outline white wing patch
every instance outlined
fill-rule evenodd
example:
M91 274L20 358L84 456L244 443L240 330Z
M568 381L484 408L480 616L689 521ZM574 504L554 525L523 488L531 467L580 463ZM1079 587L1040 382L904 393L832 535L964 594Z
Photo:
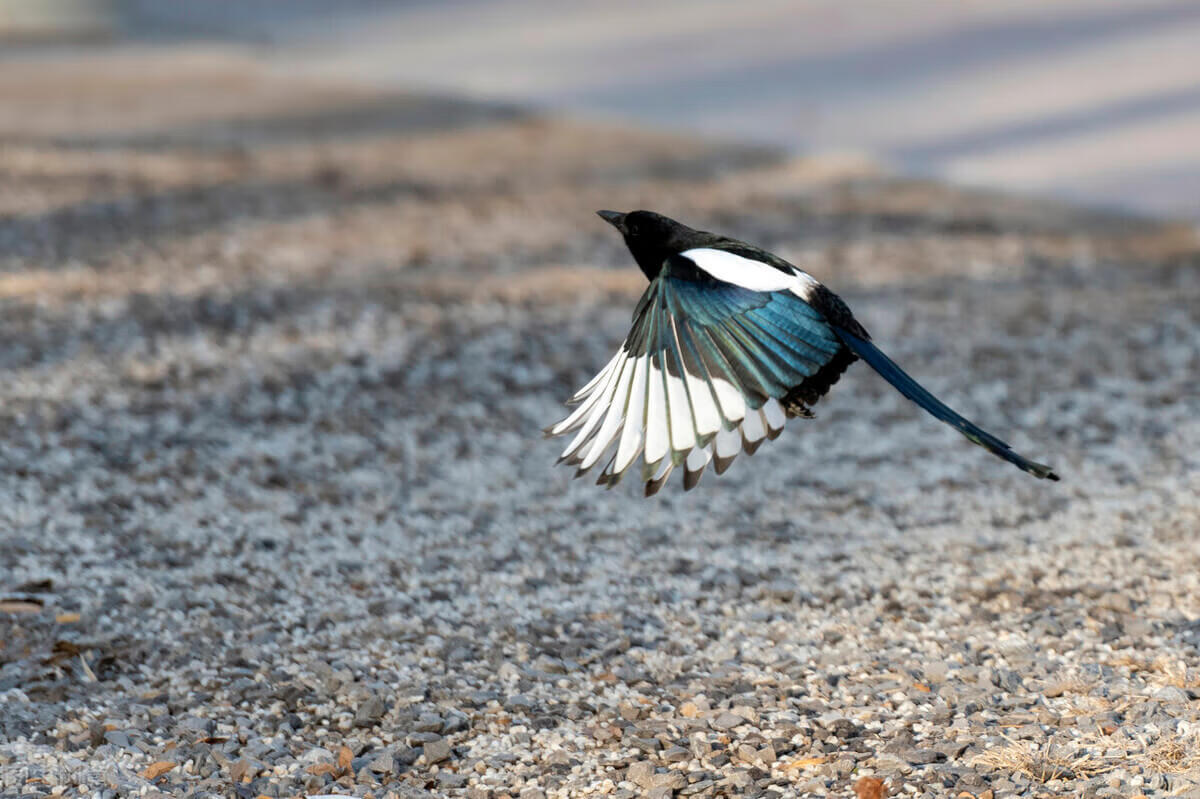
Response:
M815 278L798 269L793 272L785 272L768 264L727 251L705 248L693 248L679 254L694 262L696 266L716 279L754 291L790 291L807 301L818 284Z
M643 461L642 477L647 495L658 492L678 465L684 467L684 488L689 490L697 484L709 464L714 462L717 473L723 473L741 451L752 455L764 441L781 433L787 417L779 401L770 398L759 410L748 408L736 386L716 378L710 385L683 370L675 363L664 364L663 359L673 357L664 351L651 356L633 356L621 350L572 400L580 403L567 418L545 430L548 435L576 434L559 459L578 468L577 477L587 472L609 455L598 482L613 487L642 455Z

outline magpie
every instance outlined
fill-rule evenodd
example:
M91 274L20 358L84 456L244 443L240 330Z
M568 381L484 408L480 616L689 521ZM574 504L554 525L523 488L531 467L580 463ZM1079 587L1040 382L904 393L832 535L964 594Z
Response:
M683 466L685 491L695 487L710 461L723 474L740 451L752 455L765 440L777 438L789 418L813 418L812 407L856 360L861 359L905 396L976 444L1038 478L1059 480L1051 467L1030 461L938 400L877 348L841 298L804 271L770 252L732 238L695 229L645 209L626 213L604 210L596 213L618 230L650 284L634 309L632 330L607 365L567 402L576 407L566 418L545 430L548 437L576 433L558 460L577 468L577 478L603 462L598 483L612 488L641 456L645 496L656 494L676 467Z

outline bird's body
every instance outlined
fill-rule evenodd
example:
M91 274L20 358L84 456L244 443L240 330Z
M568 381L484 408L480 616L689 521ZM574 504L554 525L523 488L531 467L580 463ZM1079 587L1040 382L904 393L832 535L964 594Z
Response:
M739 452L754 453L764 440L778 436L788 418L812 416L811 408L855 360L862 358L905 396L982 447L1037 477L1059 479L1049 467L1029 461L937 400L875 347L844 301L809 274L769 252L737 240L691 228L655 213L601 211L599 215L618 228L650 284L635 309L632 330L610 363L570 400L578 405L568 417L547 430L548 435L576 433L559 460L577 467L579 476L603 462L599 483L612 487L641 456L646 495L657 493L675 467L683 465L685 489L694 488L710 460L721 474Z

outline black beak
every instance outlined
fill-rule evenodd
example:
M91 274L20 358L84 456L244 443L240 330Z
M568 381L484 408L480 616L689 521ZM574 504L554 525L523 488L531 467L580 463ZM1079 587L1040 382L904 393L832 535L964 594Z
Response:
M626 214L609 210L601 210L596 212L600 217L611 224L620 231L624 233L624 221Z

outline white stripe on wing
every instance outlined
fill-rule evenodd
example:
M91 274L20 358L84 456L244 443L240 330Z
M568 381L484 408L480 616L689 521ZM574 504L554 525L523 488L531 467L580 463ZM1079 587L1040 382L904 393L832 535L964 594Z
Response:
M814 278L801 270L786 272L763 262L722 250L706 248L694 248L680 253L699 268L716 279L754 291L790 291L807 301L818 284Z

